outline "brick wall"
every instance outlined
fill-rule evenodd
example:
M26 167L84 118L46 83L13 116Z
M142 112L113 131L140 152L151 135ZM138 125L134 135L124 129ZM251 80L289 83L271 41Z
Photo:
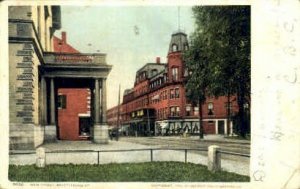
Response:
M59 89L58 90L58 95L66 95L66 108L64 109L58 109L58 118L59 138L62 140L80 140L79 133L79 115L77 114L87 114L90 109L88 108L89 104L87 102L88 97L89 97L87 89L73 88L61 88Z

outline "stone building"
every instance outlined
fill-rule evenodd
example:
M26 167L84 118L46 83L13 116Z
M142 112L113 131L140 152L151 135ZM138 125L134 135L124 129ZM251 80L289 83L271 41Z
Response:
M47 141L54 141L60 138L60 129L58 124L58 109L62 102L59 98L58 92L60 88L73 88L80 89L87 88L90 90L91 108L91 121L89 128L94 142L103 143L107 143L108 139L106 119L106 79L112 67L106 63L106 54L98 53L91 54L85 53L71 53L54 52L54 47L53 43L55 31L61 28L61 10L59 6L9 6L9 116L10 124L9 135L10 149L32 149Z
M128 128L130 134L143 136L148 135L175 134L184 132L193 133L199 133L199 111L198 106L191 103L186 99L185 90L185 79L188 74L183 61L182 56L183 52L189 48L187 37L185 33L180 31L172 34L167 57L167 63L161 63L158 57L155 63L148 63L141 68L136 72L136 76L133 88L124 91L121 115L121 122L122 126ZM232 121L228 126L227 117L227 97L220 97L218 98L207 98L205 103L203 112L204 130L204 134L232 134ZM237 105L232 96L230 107L232 114L237 111Z

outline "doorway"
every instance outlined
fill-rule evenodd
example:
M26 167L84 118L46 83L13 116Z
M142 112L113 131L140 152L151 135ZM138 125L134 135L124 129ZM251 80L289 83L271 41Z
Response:
M218 134L224 134L224 121L218 121Z

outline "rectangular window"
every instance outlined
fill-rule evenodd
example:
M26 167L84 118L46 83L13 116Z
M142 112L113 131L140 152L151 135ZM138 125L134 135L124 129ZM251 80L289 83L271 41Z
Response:
M170 110L170 114L171 116L175 116L175 107L171 107Z
M214 103L210 102L208 104L208 110L212 110L213 108L213 104Z
M176 107L176 116L180 116L180 107Z
M174 68L172 68L172 78L174 81L178 80L178 68L176 67Z
M195 116L199 115L199 108L198 107L194 107L194 114Z
M58 109L66 109L66 95L58 95Z
M175 91L175 98L179 98L180 94L179 96L179 88L176 88Z
M173 99L175 96L174 89L170 89L170 99Z
M191 106L186 106L186 116L190 116L191 114Z

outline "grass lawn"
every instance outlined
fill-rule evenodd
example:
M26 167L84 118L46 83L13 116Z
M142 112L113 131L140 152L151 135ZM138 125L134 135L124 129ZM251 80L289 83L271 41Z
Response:
M9 179L12 181L34 182L35 181L53 181L57 182L62 181L73 181L96 182L132 182L136 181L153 182L182 182L186 181L197 182L232 182L230 181L247 182L251 181L249 177L223 171L215 173L212 173L208 171L206 166L191 163L173 162L149 162L145 163L125 163L119 164L115 163L102 165L74 165L70 164L64 165L47 165L46 168L38 168L33 165L20 166L12 165L9 166Z

